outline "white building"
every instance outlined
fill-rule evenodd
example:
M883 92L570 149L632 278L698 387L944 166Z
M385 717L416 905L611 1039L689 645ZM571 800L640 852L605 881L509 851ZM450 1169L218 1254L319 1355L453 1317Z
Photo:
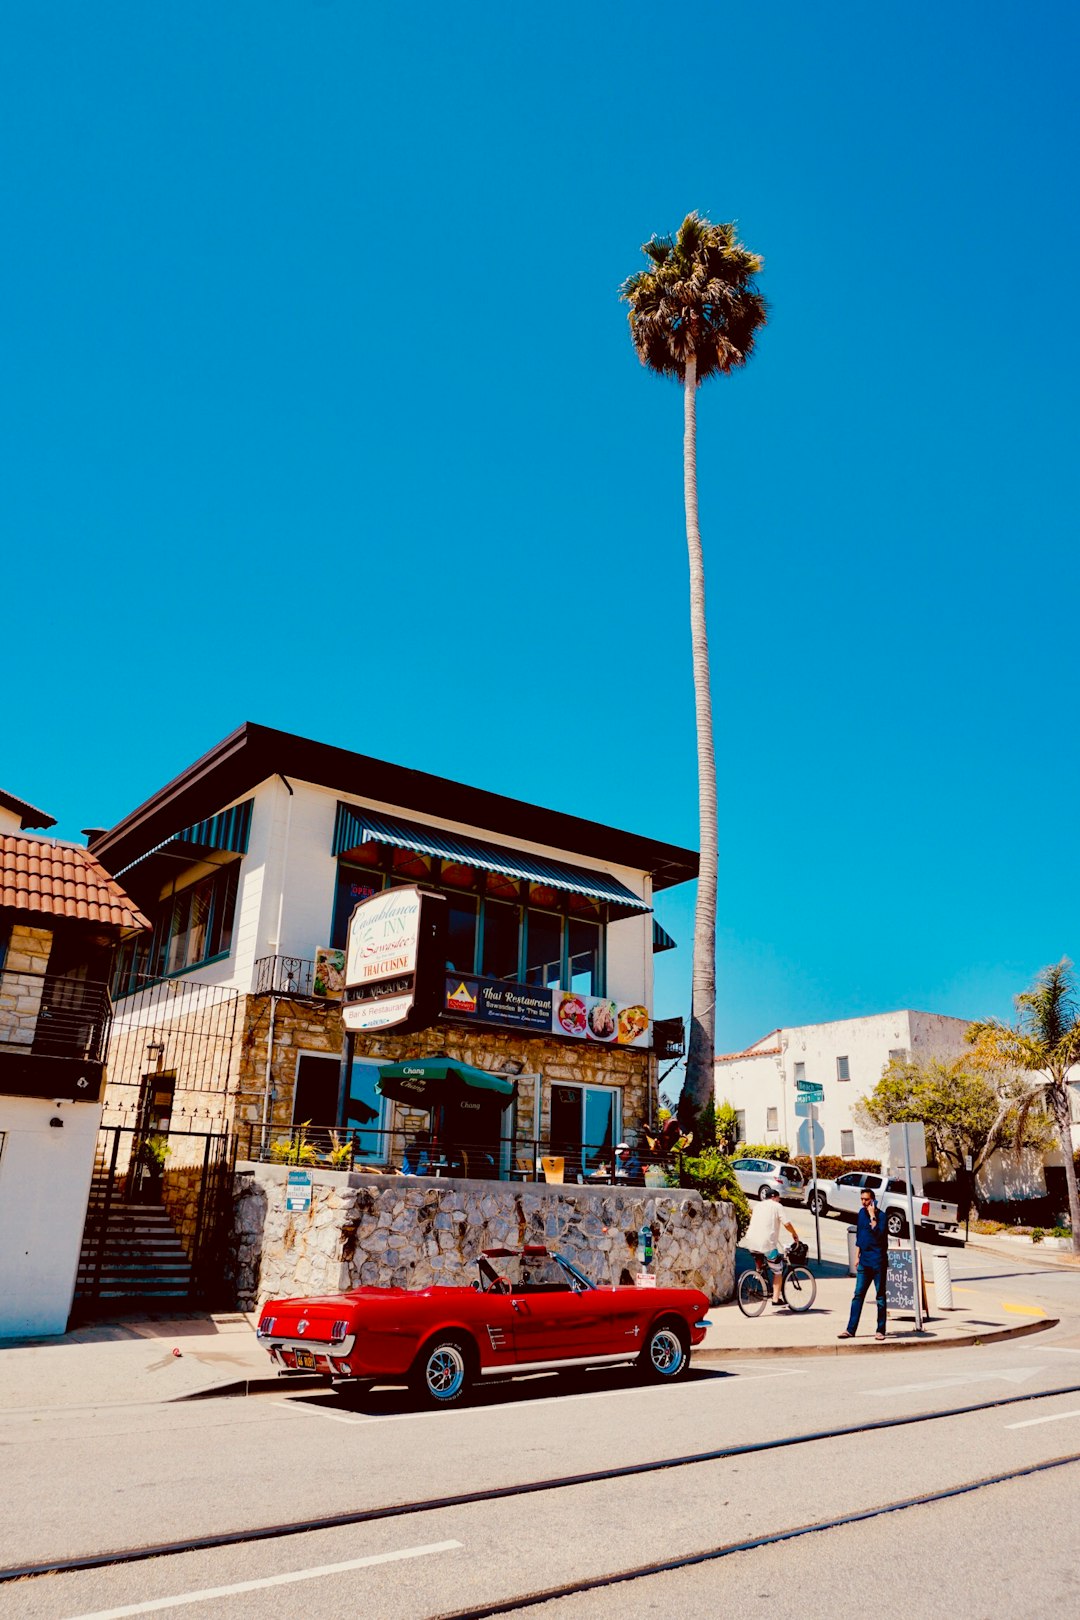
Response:
M966 1050L965 1034L971 1020L906 1010L775 1030L744 1051L716 1057L715 1090L717 1105L728 1101L739 1113L739 1140L788 1146L792 1153L810 1153L810 1106L798 1100L797 1081L804 1080L822 1085L824 1100L815 1105L815 1152L862 1158L881 1157L881 1138L860 1129L853 1116L856 1103L873 1089L891 1058L952 1059Z

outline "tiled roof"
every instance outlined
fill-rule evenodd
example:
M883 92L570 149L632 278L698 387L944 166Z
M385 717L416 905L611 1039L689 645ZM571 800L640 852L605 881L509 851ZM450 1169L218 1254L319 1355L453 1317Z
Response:
M18 834L0 834L0 906L51 916L101 923L127 929L147 929L150 925L123 890L86 849L76 845Z
M783 1049L779 1045L768 1047L756 1047L733 1053L716 1054L715 1059L716 1063L733 1061L739 1059L750 1058L767 1055L779 1055Z
M0 806L20 816L22 829L33 828L45 829L54 825L56 819L19 797L0 789Z

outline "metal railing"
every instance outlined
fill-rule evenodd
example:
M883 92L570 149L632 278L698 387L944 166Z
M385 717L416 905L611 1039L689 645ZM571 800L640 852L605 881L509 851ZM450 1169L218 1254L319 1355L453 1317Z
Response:
M15 970L0 971L0 1048L40 1056L64 1057L82 1061L100 1061L104 1055L112 1014L112 1005L107 985L96 981Z
M553 1144L547 1139L517 1137L511 1142L441 1142L412 1131L384 1131L362 1127L338 1128L309 1122L286 1129L272 1127L268 1133L254 1121L240 1131L237 1157L250 1161L279 1163L291 1167L333 1169L442 1178L553 1182L642 1187L648 1182L662 1185L670 1172L673 1184L679 1184L678 1158L634 1150L628 1163L617 1162L610 1143Z
M308 997L313 995L314 961L293 956L277 955L256 959L253 994L294 995Z

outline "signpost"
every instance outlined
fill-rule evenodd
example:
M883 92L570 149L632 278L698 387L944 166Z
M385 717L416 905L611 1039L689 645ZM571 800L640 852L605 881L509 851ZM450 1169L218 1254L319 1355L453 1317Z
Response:
M902 1154L908 1208L908 1234L914 1295L914 1310L917 1332L923 1332L921 1290L918 1286L918 1260L914 1206L912 1167L914 1161L921 1167L926 1165L925 1127L922 1122L903 1122L889 1126L890 1148L890 1168Z
M812 1174L812 1185L816 1191L815 1103L823 1101L824 1091L822 1084L804 1080L796 1080L796 1089L798 1098L807 1102L809 1106L810 1136L810 1147ZM818 1204L815 1197L813 1210L815 1223L816 1253L817 1263L821 1264L821 1249Z

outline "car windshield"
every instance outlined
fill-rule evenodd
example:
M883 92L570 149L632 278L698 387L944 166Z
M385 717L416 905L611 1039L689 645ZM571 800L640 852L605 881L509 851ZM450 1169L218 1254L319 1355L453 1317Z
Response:
M544 1252L523 1252L518 1254L481 1256L479 1260L482 1291L509 1291L515 1293L583 1292L592 1289L592 1283L564 1257Z

